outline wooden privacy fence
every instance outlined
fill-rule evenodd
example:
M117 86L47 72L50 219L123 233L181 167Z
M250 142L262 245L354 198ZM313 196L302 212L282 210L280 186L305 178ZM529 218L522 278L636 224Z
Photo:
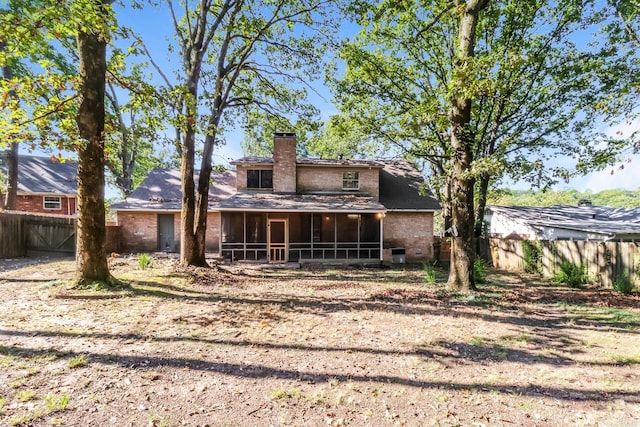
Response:
M566 262L585 267L591 281L605 287L612 287L616 279L627 276L631 279L635 286L640 285L640 242L606 242L584 241L535 241L488 238L488 244L479 245L483 250L488 252L481 255L491 261L494 267L506 270L522 272L536 272L547 278L555 276L560 270L560 263Z
M6 258L24 256L30 251L58 252L75 254L76 219L67 217L58 217L11 212L0 212L0 258Z

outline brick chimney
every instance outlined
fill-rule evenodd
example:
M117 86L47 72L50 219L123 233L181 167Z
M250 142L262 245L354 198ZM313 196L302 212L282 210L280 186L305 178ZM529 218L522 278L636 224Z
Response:
M274 133L273 150L273 192L282 192L295 193L296 191L296 135L293 133Z

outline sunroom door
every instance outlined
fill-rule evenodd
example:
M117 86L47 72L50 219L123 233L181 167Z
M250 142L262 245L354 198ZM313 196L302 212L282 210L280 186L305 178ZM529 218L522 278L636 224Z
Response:
M286 219L268 219L268 241L269 263L283 263L287 262L287 223Z

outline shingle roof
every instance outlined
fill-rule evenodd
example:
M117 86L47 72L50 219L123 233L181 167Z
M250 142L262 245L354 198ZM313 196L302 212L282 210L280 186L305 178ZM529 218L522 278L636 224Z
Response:
M442 208L438 201L425 186L425 181L421 174L410 162L401 160L385 160L380 162L384 164L384 168L380 172L379 193L380 191L380 201L388 210L438 210Z
M383 162L375 160L342 159L329 159L307 158L297 158L296 164L302 166L313 166L336 167L383 167ZM240 158L231 162L232 165L236 165L240 164L245 165L269 165L273 164L273 158L269 157L251 156Z
M153 169L145 179L124 201L113 204L110 208L115 211L120 210L180 210L182 196L180 170L174 169ZM209 190L209 207L217 206L218 202L236 193L236 176L235 171L225 171L223 172L212 172L211 177L212 184ZM197 172L196 174L196 186L197 184Z
M221 173L212 173L213 184L210 188L209 199L209 208L225 210L271 210L290 211L294 210L337 211L383 212L389 210L433 211L441 208L437 200L429 194L421 195L421 189L425 180L410 162L402 161L386 161L369 161L373 165L385 166L380 171L380 200L376 201L367 194L357 193L326 193L304 194L261 192L236 192L236 175L234 171L228 171ZM180 210L181 206L180 170L155 169L127 199L111 206L112 210Z
M368 196L349 194L309 194L258 192L241 192L221 202L218 206L220 210L275 211L285 212L300 211L331 212L385 212L385 206Z
M557 205L548 207L495 206L486 207L489 212L500 213L537 227L550 227L594 233L619 235L624 234L640 234L640 208L615 208L600 206L575 206Z
M75 195L77 192L77 163L73 160L65 160L63 163L54 157L47 157L27 155L20 154L18 158L18 193L54 194L69 195ZM0 156L0 167L6 175L6 165L2 156Z

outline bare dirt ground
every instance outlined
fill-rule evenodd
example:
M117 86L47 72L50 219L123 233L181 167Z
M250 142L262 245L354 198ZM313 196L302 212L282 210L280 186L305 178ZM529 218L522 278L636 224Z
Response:
M442 284L426 285L420 268L267 270L239 264L224 270L179 270L168 261L156 260L151 268L142 270L135 259L112 259L113 275L132 284L126 292L78 291L67 289L75 265L69 260L13 268L5 263L0 272L0 425L135 426L396 426L442 425L481 426L640 426L640 295L627 296L594 289L575 290L495 271L478 294L450 294L442 291Z

